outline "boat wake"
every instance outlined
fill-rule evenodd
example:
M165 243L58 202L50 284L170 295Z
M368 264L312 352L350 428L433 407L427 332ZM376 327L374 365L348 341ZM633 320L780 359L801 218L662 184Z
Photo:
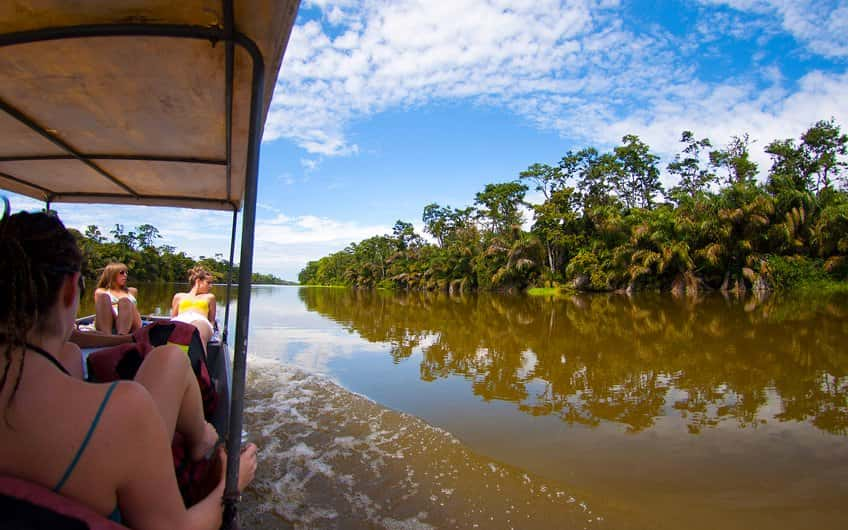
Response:
M312 374L270 360L251 358L246 397L245 424L252 440L260 447L258 476L245 495L240 515L245 528L375 528L398 529L456 528L603 528L604 519L560 486L473 453L449 433L429 425L413 416L382 407L365 397L346 390L324 376Z

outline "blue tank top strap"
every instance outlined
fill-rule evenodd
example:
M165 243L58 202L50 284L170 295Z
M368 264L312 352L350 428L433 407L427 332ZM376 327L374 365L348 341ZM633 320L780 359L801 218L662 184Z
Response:
M109 515L108 519L114 522L121 524L123 523L120 510L118 506L116 506L112 513Z
M102 413L114 390L119 381L114 381L108 389L84 438L76 454L62 477L53 489L54 492L58 492L70 477L74 469L85 450L98 424Z

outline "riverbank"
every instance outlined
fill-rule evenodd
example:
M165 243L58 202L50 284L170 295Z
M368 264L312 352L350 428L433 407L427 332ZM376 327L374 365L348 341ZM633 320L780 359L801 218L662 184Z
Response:
M843 280L825 279L806 279L787 286L776 287L774 291L785 295L791 294L823 296L834 295L848 295L848 281ZM555 287L535 287L529 288L524 292L531 296L554 296L572 294L580 291L575 290L566 286L559 286Z

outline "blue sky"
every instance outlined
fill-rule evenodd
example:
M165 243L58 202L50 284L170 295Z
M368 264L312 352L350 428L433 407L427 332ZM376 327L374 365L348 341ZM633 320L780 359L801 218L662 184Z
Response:
M428 202L466 206L486 183L508 181L535 162L555 164L569 150L591 145L608 150L626 134L638 134L663 159L662 167L677 153L680 133L687 129L722 146L734 135L751 134L754 157L764 172L770 164L761 149L773 139L797 137L817 120L833 118L848 129L848 2L821 0L548 1L448 0L415 1L303 0L283 65L268 118L262 150L255 270L294 279L307 260L315 259L372 235L389 232L397 218L413 222L420 228L421 211ZM69 227L155 224L167 242L196 256L227 252L231 215L190 210L56 204L56 208ZM38 208L37 202L13 195L13 208Z

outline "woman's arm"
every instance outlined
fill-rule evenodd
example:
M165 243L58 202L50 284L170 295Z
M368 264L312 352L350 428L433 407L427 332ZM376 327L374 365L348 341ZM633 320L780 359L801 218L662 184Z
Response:
M134 287L128 287L127 292L137 299L138 297L138 289Z
M214 325L216 320L216 299L214 294L209 294L208 303L209 308L208 311L208 318L210 322Z
M176 293L172 299L171 312L171 317L174 317L178 315L179 311L178 309L179 303L181 297L181 293Z
M82 348L93 348L114 346L130 342L134 340L132 335L113 335L97 331L80 331L74 328L68 341Z

